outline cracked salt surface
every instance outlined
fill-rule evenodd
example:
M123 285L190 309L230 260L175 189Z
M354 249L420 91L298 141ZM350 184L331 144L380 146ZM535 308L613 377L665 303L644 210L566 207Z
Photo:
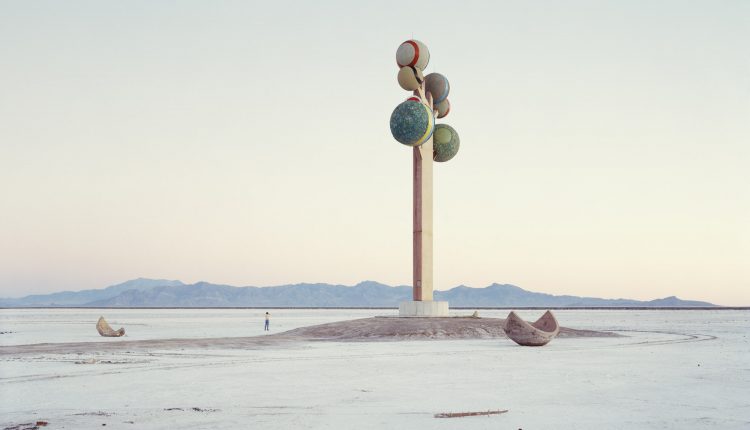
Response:
M49 428L169 428L422 428L462 428L651 429L746 429L750 424L750 311L573 310L555 312L560 324L578 329L617 331L628 337L606 338L559 338L543 348L522 348L506 339L376 342L291 342L248 350L199 348L57 354L0 355L0 428L40 420L49 421ZM187 337L262 336L262 310L88 310L76 309L0 310L0 330L16 332L0 338L4 345L50 342L102 341L93 327L100 313L126 330L130 340ZM272 333L303 326L394 313L395 311L371 310L278 310L272 313ZM501 415L435 419L434 414L500 410L510 410ZM482 317L506 317L507 311L479 311ZM521 316L533 321L542 311L521 311Z

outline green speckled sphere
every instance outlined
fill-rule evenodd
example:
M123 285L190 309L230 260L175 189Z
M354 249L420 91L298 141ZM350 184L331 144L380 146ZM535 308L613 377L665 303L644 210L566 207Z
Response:
M419 146L428 140L434 131L434 116L429 107L420 102L406 101L398 105L394 110L390 118L390 127L393 137L399 142L405 145L412 146Z
M446 124L438 124L435 128L433 139L433 160L437 162L444 162L453 158L458 152L460 145L460 139L456 131L450 126Z

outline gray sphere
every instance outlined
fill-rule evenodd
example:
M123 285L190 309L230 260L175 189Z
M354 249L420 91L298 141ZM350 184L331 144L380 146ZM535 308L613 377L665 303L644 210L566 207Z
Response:
M446 97L446 99L436 105L435 107L438 111L437 118L443 118L449 114L450 110L450 103L448 99Z
M431 73L425 76L425 82L426 90L432 94L434 104L436 105L442 102L448 97L450 89L449 83L446 77L438 73Z

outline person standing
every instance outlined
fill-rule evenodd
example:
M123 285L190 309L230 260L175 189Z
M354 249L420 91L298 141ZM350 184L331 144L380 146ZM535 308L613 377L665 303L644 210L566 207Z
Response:
M270 320L270 316L269 312L266 312L265 315L265 320L264 331L270 331L269 328Z

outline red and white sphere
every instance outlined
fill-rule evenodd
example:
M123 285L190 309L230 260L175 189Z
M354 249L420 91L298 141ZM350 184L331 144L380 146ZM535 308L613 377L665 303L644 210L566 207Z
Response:
M417 68L424 71L429 62L430 55L428 49L425 44L417 40L412 39L404 42L400 45L397 51L396 56L397 63L400 68L408 66Z

